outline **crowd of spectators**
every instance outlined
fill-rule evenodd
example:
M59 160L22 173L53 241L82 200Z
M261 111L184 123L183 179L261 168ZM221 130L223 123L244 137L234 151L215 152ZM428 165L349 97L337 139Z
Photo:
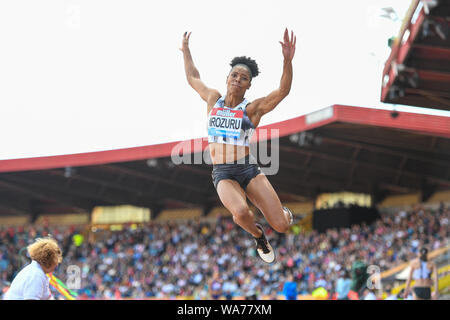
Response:
M153 298L173 298L177 296L190 296L196 299L210 299L212 278L215 282L215 296L221 292L222 298L267 296L273 298L283 294L285 282L296 282L298 294L310 294L314 289L322 287L329 291L335 291L338 281L357 259L362 260L368 265L377 265L383 271L415 258L421 245L426 245L431 251L449 245L449 223L450 209L442 207L435 212L419 206L408 211L401 211L395 214L382 214L380 219L370 225L355 225L350 228L330 229L324 233L302 231L297 228L287 234L278 234L266 224L266 235L277 253L277 263L270 265L264 264L257 256L253 239L232 221L231 217L220 217L213 221L205 220L190 220L182 222L152 222L138 227L129 225L118 231L107 231L87 232L83 228L28 225L19 227L0 227L0 290L5 291L15 275L29 260L26 256L26 246L36 238L51 234L60 244L63 251L63 261L54 274L63 281L68 281L67 269L69 265L77 265L80 271L81 285L77 292L82 299Z

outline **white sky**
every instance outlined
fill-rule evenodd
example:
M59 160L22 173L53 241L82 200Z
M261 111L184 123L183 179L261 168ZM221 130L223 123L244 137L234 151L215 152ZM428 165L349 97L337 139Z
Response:
M0 2L0 160L7 159L97 151L140 146L201 137L206 135L206 105L186 82L180 45L183 31L192 31L190 46L194 61L205 83L225 94L225 82L231 58L241 55L251 56L258 62L261 73L253 82L247 98L251 100L266 95L278 87L281 75L282 59L280 42L285 26L297 34L297 51L293 61L294 77L290 95L272 112L263 117L260 126L306 114L333 104L343 104L391 109L392 105L380 104L382 68L389 53L386 40L392 35L397 35L403 16L410 4L411 0L335 0L307 1L229 0L225 1L185 0L148 1L140 0L10 0ZM401 17L396 23L379 17L382 7L392 6ZM450 116L450 112L396 106L397 110Z

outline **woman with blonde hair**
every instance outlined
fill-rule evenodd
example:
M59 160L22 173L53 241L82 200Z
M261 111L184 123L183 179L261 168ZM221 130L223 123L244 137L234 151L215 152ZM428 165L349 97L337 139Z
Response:
M32 260L32 262L23 268L16 276L12 282L10 288L5 294L4 299L7 300L47 300L53 298L49 288L49 278L45 275L48 273L52 273L62 261L62 252L56 240L51 237L46 237L44 238L38 238L31 244L27 248L29 256Z

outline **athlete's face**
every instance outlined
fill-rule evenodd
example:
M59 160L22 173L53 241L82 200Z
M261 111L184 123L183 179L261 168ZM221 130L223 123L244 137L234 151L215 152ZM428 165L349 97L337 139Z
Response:
M227 87L228 91L235 94L239 94L244 95L246 90L250 89L251 83L251 78L249 70L244 67L240 66L235 66L231 71L227 78Z

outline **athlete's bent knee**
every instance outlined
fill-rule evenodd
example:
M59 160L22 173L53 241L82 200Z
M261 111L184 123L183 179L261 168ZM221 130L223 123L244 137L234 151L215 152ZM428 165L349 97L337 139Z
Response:
M286 233L289 229L289 223L286 221L280 220L273 224L273 226L272 226L276 232L281 233Z
M233 219L236 223L240 225L243 222L247 221L247 220L252 218L252 213L249 209L249 208L244 206L234 210L233 215Z

